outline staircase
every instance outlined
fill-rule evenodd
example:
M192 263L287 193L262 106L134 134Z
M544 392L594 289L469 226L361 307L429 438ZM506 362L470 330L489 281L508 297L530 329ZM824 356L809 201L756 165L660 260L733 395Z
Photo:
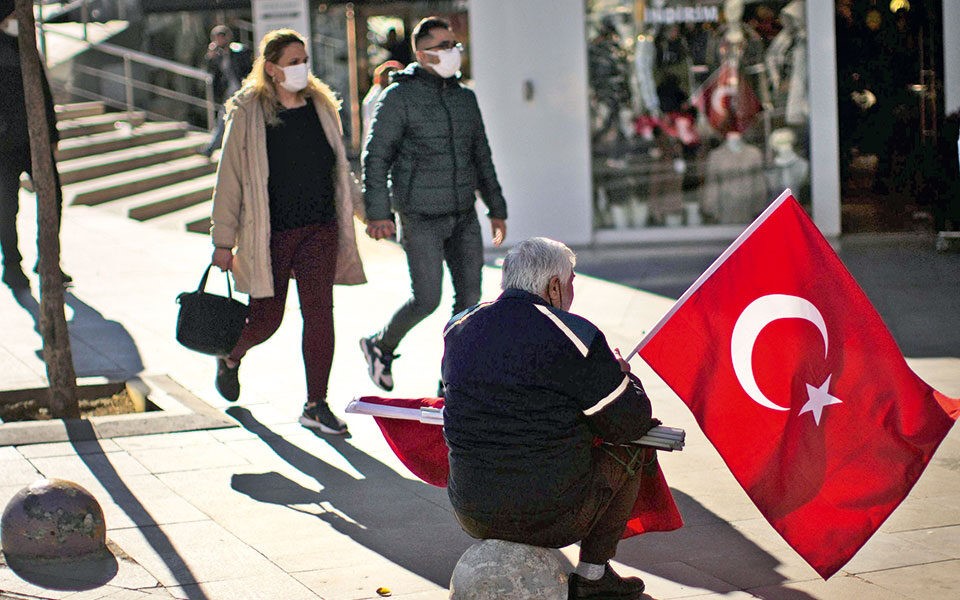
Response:
M147 121L143 112L108 112L101 102L85 102L56 106L61 139L56 154L65 204L70 205L85 205L118 212L136 220L201 233L209 232L212 197L217 162L197 153L205 145L210 137L207 133L192 131L184 123Z

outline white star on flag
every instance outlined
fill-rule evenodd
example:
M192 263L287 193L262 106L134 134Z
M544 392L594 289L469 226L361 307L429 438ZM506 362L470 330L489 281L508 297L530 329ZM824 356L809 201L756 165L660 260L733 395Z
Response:
M841 400L829 394L829 386L832 375L831 374L819 388L806 384L809 400L804 405L799 412L801 415L807 412L812 412L816 423L818 427L824 406L843 403Z

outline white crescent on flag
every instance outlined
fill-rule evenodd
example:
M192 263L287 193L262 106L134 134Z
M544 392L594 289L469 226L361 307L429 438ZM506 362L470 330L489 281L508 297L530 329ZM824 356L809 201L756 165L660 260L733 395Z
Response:
M778 294L771 294L759 298L750 303L742 312L738 318L731 336L731 355L735 374L744 390L757 404L773 410L786 411L789 407L778 405L766 397L757 384L752 365L753 349L757 338L765 326L778 319L797 318L809 321L817 327L823 337L825 356L828 344L828 336L825 322L820 312L810 301L797 296Z

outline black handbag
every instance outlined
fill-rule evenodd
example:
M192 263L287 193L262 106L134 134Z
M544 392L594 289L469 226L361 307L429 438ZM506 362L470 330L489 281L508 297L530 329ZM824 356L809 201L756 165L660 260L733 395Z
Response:
M242 302L233 298L229 273L226 273L228 297L205 293L205 287L212 264L204 272L197 290L179 294L177 298L180 308L176 328L176 338L179 343L192 350L210 355L225 356L232 351L238 340L245 323L249 307Z

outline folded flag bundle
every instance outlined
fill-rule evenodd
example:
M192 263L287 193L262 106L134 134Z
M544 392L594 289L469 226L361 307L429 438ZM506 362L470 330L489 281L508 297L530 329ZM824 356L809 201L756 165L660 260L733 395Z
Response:
M446 487L449 473L448 452L443 433L443 398L389 398L366 396L351 400L344 412L373 416L388 444L401 462L415 475L427 483L440 487ZM682 526L683 521L659 465L655 460L650 462L650 468L643 472L641 488L623 534L624 538L651 531L672 531ZM660 426L636 442L648 448L648 459L652 459L656 449L682 449L684 441L684 430Z

